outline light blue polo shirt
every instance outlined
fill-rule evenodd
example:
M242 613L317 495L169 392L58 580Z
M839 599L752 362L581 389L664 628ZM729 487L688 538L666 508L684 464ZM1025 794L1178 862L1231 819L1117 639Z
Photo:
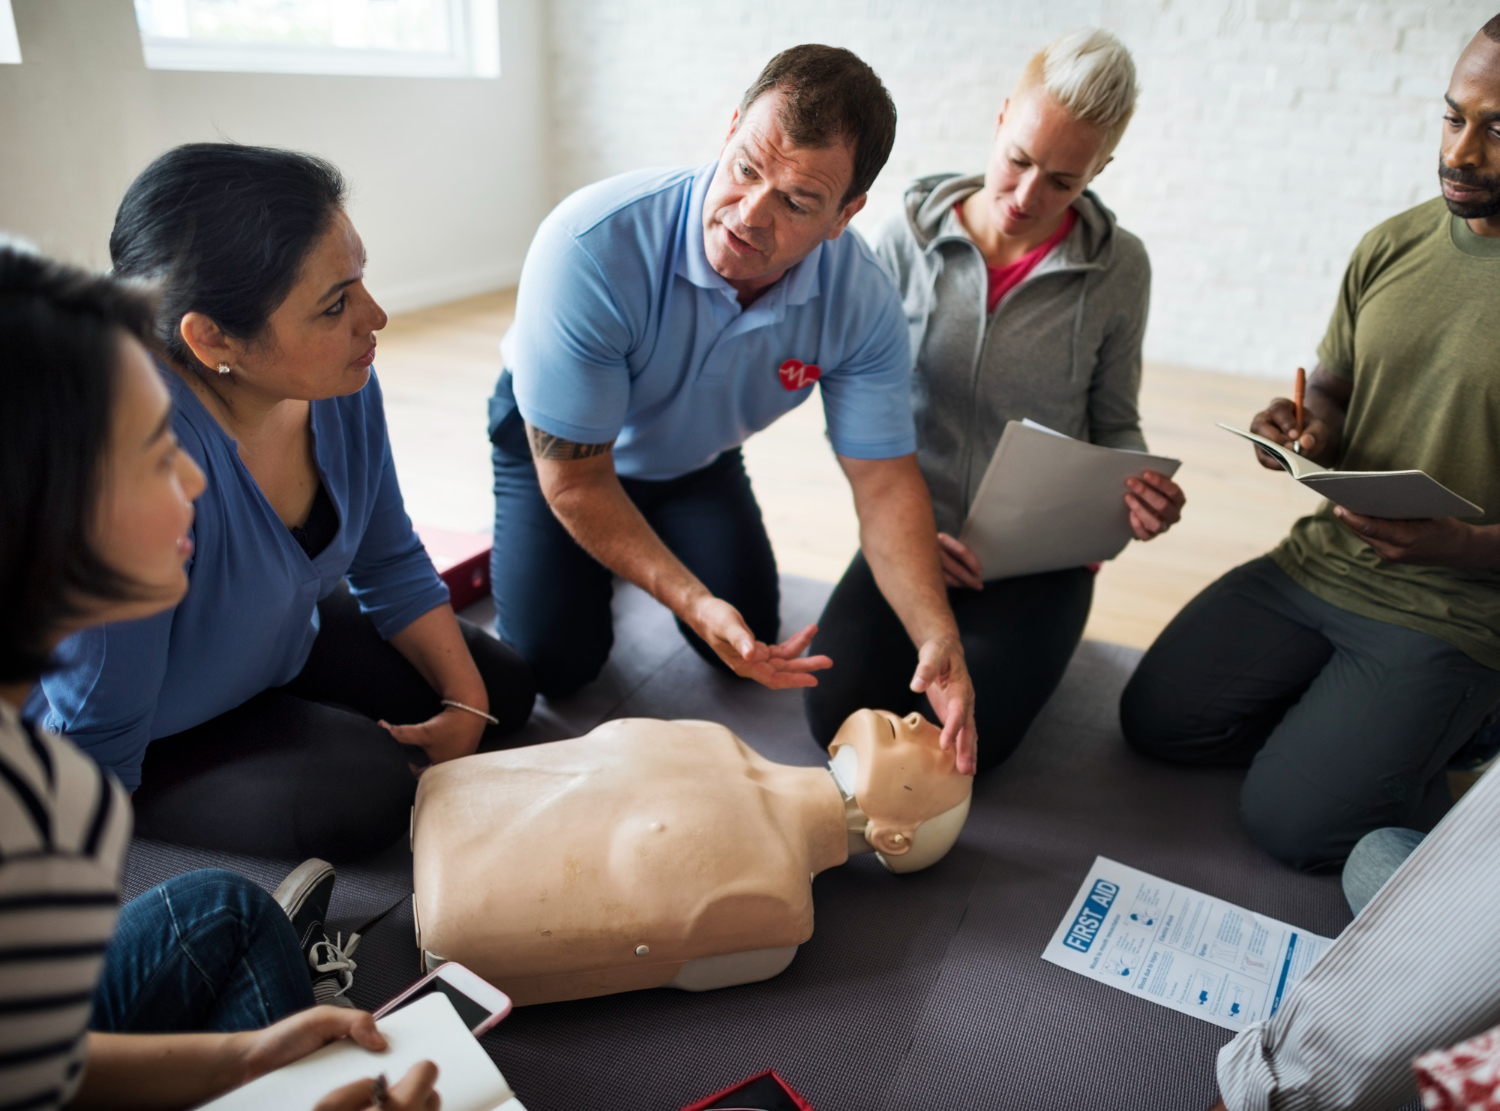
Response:
M627 173L584 188L563 201L541 225L526 257L519 286L515 321L502 344L504 369L490 404L490 438L505 450L525 454L520 419L556 436L581 443L613 442L617 474L662 481L702 468L808 398L815 385L788 390L779 371L790 359L817 367L830 439L838 454L868 460L914 453L908 329L895 285L858 235L823 242L747 309L740 308L735 290L709 266L704 245L701 209L717 163L701 167Z

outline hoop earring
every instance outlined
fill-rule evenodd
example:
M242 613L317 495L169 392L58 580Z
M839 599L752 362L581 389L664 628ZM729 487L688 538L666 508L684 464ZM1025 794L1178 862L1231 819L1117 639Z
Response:
M232 368L226 363L220 363L217 368L218 373L222 376L227 376L232 372Z

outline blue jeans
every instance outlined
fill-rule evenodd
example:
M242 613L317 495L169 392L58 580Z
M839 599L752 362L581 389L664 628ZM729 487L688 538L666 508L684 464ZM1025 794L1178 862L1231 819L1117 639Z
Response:
M533 461L498 445L493 452L496 512L491 571L498 635L530 664L540 693L552 698L566 696L597 677L611 652L613 575L575 542L553 513L541 491ZM719 598L736 607L757 639L774 644L779 632L779 584L774 556L739 448L724 452L705 468L662 482L622 477L621 486L668 549ZM693 650L711 665L728 670L716 653L679 619L678 627Z
M105 956L103 973L95 993L90 1029L112 1033L232 1032L262 1028L314 1004L309 968L287 915L268 893L244 877L224 870L205 869L178 876L147 891L123 907Z
M1343 869L1341 878L1343 890L1352 913L1357 915L1423 840L1424 834L1414 830L1396 827L1390 827L1373 831L1359 840L1354 847Z

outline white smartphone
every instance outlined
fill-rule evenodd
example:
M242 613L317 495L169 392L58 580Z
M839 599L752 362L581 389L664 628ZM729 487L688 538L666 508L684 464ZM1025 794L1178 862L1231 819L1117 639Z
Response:
M447 995L461 1019L476 1037L491 1029L510 1013L513 1004L507 995L457 962L445 962L377 1010L373 1017L377 1020L425 996L438 992Z

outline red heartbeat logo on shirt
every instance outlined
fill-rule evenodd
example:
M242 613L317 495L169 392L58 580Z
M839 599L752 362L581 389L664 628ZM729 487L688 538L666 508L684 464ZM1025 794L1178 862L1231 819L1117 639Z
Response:
M789 359L779 366L778 373L782 386L789 391L796 391L811 385L819 379L822 373L820 368L813 364L805 364L795 359Z

